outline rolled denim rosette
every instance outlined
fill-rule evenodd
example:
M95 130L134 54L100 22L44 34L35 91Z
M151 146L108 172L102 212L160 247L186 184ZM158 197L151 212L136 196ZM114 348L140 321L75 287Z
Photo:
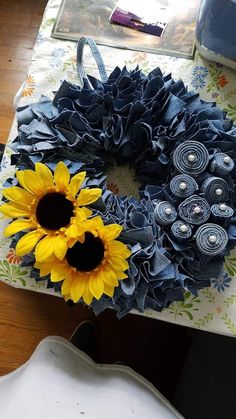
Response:
M156 222L160 224L161 225L166 225L171 224L175 221L177 217L177 213L175 208L170 202L166 201L161 201L159 202L158 202L154 210L154 215Z
M228 205L225 204L225 203L222 203L218 204L213 204L211 207L211 211L214 221L217 222L221 221L223 222L230 221L230 220L234 214L234 212L233 208Z
M231 157L224 153L216 153L210 167L211 172L222 176L227 174L231 172L234 168L234 162Z
M198 189L198 185L194 178L188 175L185 174L181 174L176 176L171 180L170 185L170 189L173 195L177 197L178 198L186 198L194 194Z
M225 249L227 245L228 241L228 237L227 233L224 228L216 224L211 223L207 223L199 227L195 235L196 245L201 253L208 255L212 257L221 254Z
M173 157L173 163L178 172L190 175L196 178L200 173L204 172L208 165L209 160L209 156L208 152L206 148L202 143L195 141L186 141L179 145L174 152Z
M185 221L191 224L198 225L200 225L206 222L210 216L211 215L211 211L210 206L207 201L203 198L198 196L199 195L194 195L192 196L187 198L179 205L178 210L180 218Z
M192 229L190 225L180 220L178 220L172 224L171 229L172 236L179 241L180 240L187 240L191 238L192 234Z
M204 195L205 199L211 204L223 202L227 202L229 199L229 187L225 180L219 177L209 177L202 183L201 187L201 191Z

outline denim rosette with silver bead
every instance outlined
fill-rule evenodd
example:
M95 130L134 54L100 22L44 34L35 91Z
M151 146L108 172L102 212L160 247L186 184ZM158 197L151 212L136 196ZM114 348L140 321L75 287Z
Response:
M226 175L232 171L234 167L234 163L231 157L224 153L220 153L218 151L215 155L210 167L210 171L216 174L221 175Z
M181 219L189 223L190 224L196 225L200 225L207 221L209 218L211 213L210 208L210 206L207 201L203 198L197 195L194 195L182 201L178 208L179 215Z
M175 221L177 217L177 213L174 206L170 203L167 201L161 201L157 203L157 204L154 211L154 216L157 223L161 225L166 225L171 224Z
M196 244L200 252L207 255L211 256L215 256L222 253L225 249L227 245L228 239L227 233L224 228L217 224L207 223L200 226L196 232L195 236L196 240Z
M191 238L192 234L192 228L190 224L188 224L181 220L179 220L172 224L171 228L171 232L174 238L174 239L182 241L183 240L188 240Z
M174 177L170 182L170 189L173 195L176 197L181 199L186 198L194 194L198 191L198 185L194 178L186 174L182 174Z
M207 167L209 160L209 156L208 152L206 148L202 143L195 141L186 141L179 145L175 150L173 154L173 164L177 171L182 173L192 175L190 176L197 177L200 173L204 172Z
M230 221L234 214L234 209L228 205L227 205L223 203L221 204L213 204L211 207L212 219L217 223L220 219L220 224L226 224Z
M52 170L58 161L64 161L72 175L86 170L88 177L86 181L89 187L100 187L103 191L102 199L93 205L94 215L100 215L105 225L115 223L122 225L123 229L119 239L133 251L129 260L128 279L122 280L113 297L103 296L99 301L93 300L92 307L97 314L107 307L113 307L120 318L134 309L141 312L149 308L160 311L174 301L183 300L185 291L189 290L196 295L199 289L209 286L212 279L220 275L225 257L236 244L236 222L234 216L236 200L234 192L236 175L234 163L236 156L236 129L222 111L212 103L202 101L198 94L188 91L182 81L174 81L170 74L164 75L158 67L146 76L138 67L130 71L125 67L121 69L116 67L105 81L88 76L81 87L64 81L52 101L44 97L39 102L18 109L18 136L13 144L12 163L21 170L34 168L35 162L43 162ZM106 168L112 157L120 166L128 164L135 170L136 177L140 182L140 200L126 196L115 196L106 186ZM40 281L37 269L33 268L34 254L23 257L23 264L31 267L31 275ZM48 286L61 287L50 282L48 277ZM20 237L16 234L12 244Z
M210 177L209 177L203 182L201 186L201 190L202 194L208 202L212 204L222 202L228 202L229 200L229 187L227 183L223 178L217 177L212 176Z

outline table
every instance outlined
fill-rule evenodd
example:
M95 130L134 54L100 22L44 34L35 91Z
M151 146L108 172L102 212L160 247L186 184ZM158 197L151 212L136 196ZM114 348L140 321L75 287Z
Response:
M227 112L229 117L236 120L236 71L230 69L214 63L207 62L196 53L194 61L170 57L99 46L100 51L103 57L108 73L117 65L132 68L138 64L145 73L158 66L166 73L171 72L174 79L182 78L189 88L199 93L202 99L216 102L221 108ZM145 311L145 316L208 331L236 337L236 284L234 276L236 272L235 251L226 259L225 270L230 275L231 281L225 274L218 280L213 280L211 288L201 290L196 298L187 291L184 302L175 302L161 313L150 310ZM33 101L38 101L42 94L51 97L65 78L74 83L78 84L79 80L76 68L76 42L56 40L50 37L53 24L60 4L60 0L49 0L38 35L31 64L23 87L21 92L22 96L20 104L24 105ZM11 240L3 237L2 232L6 221L1 220L0 250L0 279L12 286L49 294L55 294L54 290L47 290L45 281L36 283L34 279L29 277L29 271L20 264L20 259L15 254L13 249L9 249ZM15 138L16 126L14 122L9 138L2 164L2 171L0 175L1 185L14 171L14 167L9 165L10 152L10 143ZM87 49L84 56L87 72L98 77L98 72L93 58ZM118 185L121 193L129 194L132 186L121 180ZM114 172L110 181L115 187L118 172ZM127 175L122 172L123 178Z

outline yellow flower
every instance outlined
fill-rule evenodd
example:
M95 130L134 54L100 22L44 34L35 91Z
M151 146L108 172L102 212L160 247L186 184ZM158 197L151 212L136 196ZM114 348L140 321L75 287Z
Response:
M6 237L13 235L24 230L32 230L23 236L18 242L16 248L16 252L17 256L22 256L32 251L36 245L35 254L36 260L42 261L54 254L62 261L66 253L68 238L64 235L72 220L76 216L78 221L82 222L92 215L92 211L81 206L90 204L97 200L101 195L102 190L98 188L86 189L80 189L85 179L86 172L82 172L77 174L70 179L70 174L68 169L63 162L59 162L56 167L54 172L54 176L48 167L41 163L36 163L35 167L35 171L30 170L18 171L16 173L17 180L21 186L15 186L3 189L3 196L10 201L4 204L0 207L0 212L6 216L16 219L6 227L5 232Z
M46 262L42 263L36 262L35 267L40 269L40 276L51 275L51 281L56 282L63 281L61 289L62 294L66 300L70 299L76 303L82 298L87 305L91 304L94 297L99 300L103 294L113 297L115 287L119 286L119 281L128 277L125 273L129 266L126 259L132 254L126 245L115 239L118 237L122 229L120 225L116 224L104 225L100 215L91 219L87 220L79 226L80 233L83 232L82 236L75 237L75 229L68 230L69 247L66 253L64 260L60 261L55 257L49 258Z

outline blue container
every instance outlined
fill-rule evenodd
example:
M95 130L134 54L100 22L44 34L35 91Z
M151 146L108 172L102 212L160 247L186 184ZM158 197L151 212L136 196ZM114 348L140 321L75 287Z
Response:
M200 6L196 29L196 45L201 55L208 59L219 62L236 69L236 0L202 0Z

